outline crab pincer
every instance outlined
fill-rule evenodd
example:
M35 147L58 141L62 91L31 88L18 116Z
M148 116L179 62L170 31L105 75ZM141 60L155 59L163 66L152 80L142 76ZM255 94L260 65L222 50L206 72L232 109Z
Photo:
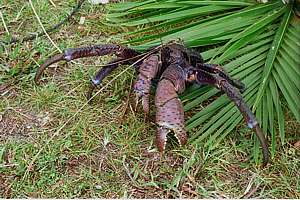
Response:
M184 124L184 111L182 103L179 98L177 93L182 93L185 89L185 75L183 69L177 64L171 64L163 73L157 87L155 99L156 111L156 122L158 126L157 130L156 139L156 144L160 152L163 152L165 148L167 140L167 135L172 132L177 139L180 145L184 145L187 141L187 136Z

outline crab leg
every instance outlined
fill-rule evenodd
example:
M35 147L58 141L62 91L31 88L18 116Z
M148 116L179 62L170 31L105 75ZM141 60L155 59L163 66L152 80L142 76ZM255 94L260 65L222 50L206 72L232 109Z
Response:
M151 85L151 81L156 77L158 73L161 69L161 65L160 54L156 53L158 54L153 54L146 58L137 70L139 74L138 74L136 82L134 84L134 90L136 94L136 108L140 98L141 100L142 98L142 104L145 115L147 117L149 113L149 100Z
M240 92L225 78L219 75L215 74L211 74L205 71L197 69L196 69L192 72L194 73L196 82L209 84L214 86L226 93L230 100L233 101L238 108L242 114L249 128L254 129L257 136L261 144L263 153L263 165L266 165L269 161L269 156L268 145L266 139L263 134L255 117L243 99L243 98Z
M38 83L41 76L44 70L50 65L57 62L62 61L70 61L76 59L85 57L100 56L112 54L115 54L118 58L128 59L139 55L140 54L136 51L132 49L122 46L113 44L105 44L101 45L97 45L86 47L76 48L66 49L64 53L58 54L46 60L40 67L37 72L35 76L35 82Z
M192 66L196 66L198 64L202 64L204 61L200 53L194 49L190 48L188 48L186 49L187 53L187 59Z
M216 74L225 79L232 85L237 88L243 93L245 89L245 85L240 81L236 79L231 78L227 72L222 68L218 65L214 64L198 63L196 64L197 68L201 69L210 73Z
M107 76L115 69L120 65L123 64L130 64L132 63L128 60L124 59L115 59L108 63L104 66L96 73L95 77L91 80L91 84L87 94L87 98L90 99L92 96L93 90L102 83L102 80Z

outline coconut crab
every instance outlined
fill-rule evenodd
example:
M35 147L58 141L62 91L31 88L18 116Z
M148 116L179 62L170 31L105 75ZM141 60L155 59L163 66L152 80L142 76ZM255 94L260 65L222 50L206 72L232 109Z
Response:
M184 46L185 45L173 41L150 49L145 53L141 53L125 46L114 44L105 44L86 47L67 49L63 53L55 55L44 62L37 71L34 82L38 83L43 72L48 66L59 61L70 61L79 58L114 54L118 57L106 65L99 70L91 81L91 85L87 95L90 99L94 89L101 84L102 80L120 65L127 64L131 64L135 67L138 74L137 79L134 84L134 90L136 94L136 105L140 100L146 117L149 113L149 100L151 84L154 79L159 79L155 95L156 117L155 121L157 125L156 142L157 147L160 152L164 151L169 133L173 133L181 146L187 142L187 136L184 124L184 113L183 106L178 95L184 91L187 85L191 83L211 85L226 93L229 99L234 102L243 116L249 128L254 129L257 136L261 144L263 153L263 164L266 165L269 160L268 144L264 136L254 115L244 101L241 94L246 87L241 82L230 77L221 66L214 64L210 64L204 63L200 54L192 49Z

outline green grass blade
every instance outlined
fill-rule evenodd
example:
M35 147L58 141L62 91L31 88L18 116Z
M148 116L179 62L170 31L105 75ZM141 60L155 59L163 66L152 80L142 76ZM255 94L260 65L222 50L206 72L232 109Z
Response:
M225 131L221 132L223 133L214 137L213 135L213 138L217 138L213 141L213 140L207 142L208 144L209 145L210 145L209 149L211 150L217 147L217 146L231 131L242 121L243 117L240 115L238 115L238 116ZM238 114L237 112L236 114Z
M191 137L190 141L194 141L195 139L195 143L199 142L208 136L211 132L215 131L218 127L225 123L234 113L239 112L233 103L231 102L232 103L228 104L224 107L216 114L197 132ZM250 87L249 90L245 92L245 101L246 99L246 102L249 97L254 95L256 91L255 89L258 83L254 84L251 89ZM223 101L222 99L218 98L218 99L214 101ZM205 113L205 110L203 110L202 113ZM209 108L209 106L205 108ZM227 95L222 95L225 96Z
M200 96L202 96L202 95L212 89L208 86L204 86L200 87L199 85L194 85L188 88L187 89L184 93L184 94L181 95L181 99L183 102L190 101Z
M254 5L254 2L247 2L237 1L179 1L179 4L181 4L181 3L182 2L182 4L186 5L219 5L236 6L247 6Z
M276 137L274 125L274 104L271 92L270 83L269 86L266 91L266 102L263 103L266 104L266 111L267 116L263 116L266 118L268 124L270 135L271 133L271 152L272 158L275 154L276 148Z
M283 66L279 69L281 70L285 73L289 80L291 80L292 84L293 82L296 88L297 87L298 90L300 90L300 75L296 73L298 72L296 71L295 71L293 67L289 65L289 63L281 57L278 57L277 60L280 66ZM300 66L300 63L297 65Z
M268 128L269 123L268 125L268 119L270 110L268 110L268 104L272 105L272 102L268 102L267 99L267 95L264 95L263 99L262 100L262 106L263 110L262 115L262 121L261 125L262 127L262 131L265 133L267 133L269 126Z
M260 155L259 146L259 141L257 137L254 137L253 155L255 163L259 163L259 153ZM256 117L261 127L262 122L263 108L263 104L259 104L259 106L256 111Z
M281 107L280 98L278 91L278 89L275 81L272 75L270 78L269 85L270 83L270 92L271 92L277 115L278 124L279 128L279 133L282 146L283 145L285 144L285 139L284 122L284 115ZM273 135L272 138L274 137Z
M184 106L185 111L187 111L198 105L204 101L205 100L211 97L219 92L217 89L212 89L210 90L204 94L202 95L198 98L190 102Z
M235 8L236 7L221 6L210 5L206 6L199 7L193 8L191 8L180 11L169 13L159 15L146 18L139 20L132 20L126 23L122 23L123 26L135 26L149 23L158 22L166 20L169 20L183 18L196 16L205 15L212 13L223 11Z
M136 7L144 5L152 2L156 2L156 0L147 0L145 1L133 2L129 2L114 4L109 8L110 12L119 12L126 11L130 9L132 9Z
M213 114L212 115L220 108L225 105L229 103L229 99L224 95L222 95L222 96L217 99L219 100L214 101L208 106L205 108L200 112L199 112L189 119L186 123L189 124L185 127L189 130L197 126L203 121L204 121L207 119L209 119L205 115L209 114ZM201 117L204 116L206 117ZM200 121L198 120L201 120L201 122Z

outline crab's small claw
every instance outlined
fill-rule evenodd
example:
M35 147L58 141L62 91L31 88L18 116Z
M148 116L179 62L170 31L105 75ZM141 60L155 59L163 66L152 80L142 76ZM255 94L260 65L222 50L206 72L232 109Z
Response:
M139 101L140 103L140 99L142 100L142 104L145 115L147 117L149 113L149 102L151 86L151 82L157 75L160 70L161 66L160 55L158 54L153 54L146 58L143 63L142 62L138 69L138 74L139 72L137 79L134 84L134 90L136 94L136 102L135 109L137 108Z

